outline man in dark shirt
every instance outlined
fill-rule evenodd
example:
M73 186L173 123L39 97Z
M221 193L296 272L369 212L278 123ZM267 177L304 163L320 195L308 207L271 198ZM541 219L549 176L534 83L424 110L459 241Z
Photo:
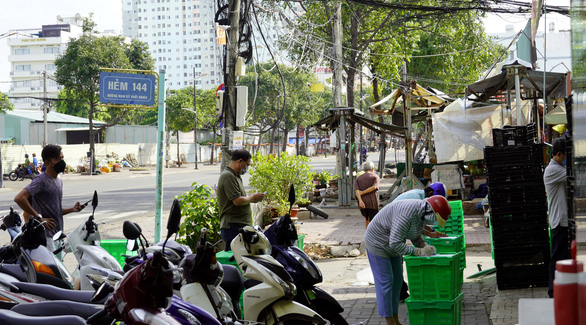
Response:
M240 176L246 173L251 162L251 155L247 150L241 149L233 152L231 162L221 174L218 183L217 194L220 213L221 238L225 241L225 251L231 251L230 243L238 234L239 229L251 224L251 218L252 214L250 204L262 201L265 197L265 193L257 193L247 196Z
M356 178L354 185L355 192L358 202L360 210L366 221L366 227L369 223L379 211L379 204L378 191L380 184L380 179L378 175L374 173L374 164L370 161L366 161L363 165L363 170L365 173Z
M54 234L63 229L63 215L73 212L80 212L83 208L79 202L76 202L74 207L66 209L62 208L63 181L58 177L60 173L64 172L66 166L60 146L51 144L44 147L41 154L43 160L46 167L46 171L38 176L28 185L15 196L14 201L24 212L23 217L27 222L29 217L40 218L41 222L46 221L45 228L46 226L47 248L52 251L56 248L54 245L52 238Z

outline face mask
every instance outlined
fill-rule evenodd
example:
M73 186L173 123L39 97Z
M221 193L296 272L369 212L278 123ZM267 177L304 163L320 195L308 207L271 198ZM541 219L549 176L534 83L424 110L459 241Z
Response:
M566 166L566 158L564 158L563 162L562 160L562 165L565 166Z
M57 164L54 165L54 169L59 175L59 173L63 173L66 167L66 164L64 160L60 160Z
M249 166L247 165L240 171L240 175L243 175L247 173Z

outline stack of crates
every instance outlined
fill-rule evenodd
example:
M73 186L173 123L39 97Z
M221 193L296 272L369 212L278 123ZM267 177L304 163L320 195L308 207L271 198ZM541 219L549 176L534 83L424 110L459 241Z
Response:
M544 165L542 144L529 144L525 145L485 147L484 153L489 193L490 218L492 235L493 252L497 274L497 285L500 290L508 289L525 288L533 286L547 286L550 251L547 201L543 179Z
M447 324L460 325L463 295L461 291L462 283L462 268L460 267L462 252L452 254L439 254L427 257L405 256L404 260L406 265L410 296L405 302L408 309L409 324L414 325Z
M436 238L425 237L427 242L436 247L437 255L428 257L404 256L406 266L410 297L405 302L408 309L409 324L415 325L444 324L461 324L461 317L463 294L461 290L463 279L463 271L466 265L465 254L465 244L462 201L449 201L452 211L449 219L444 227L436 227L437 231L447 234L450 237Z

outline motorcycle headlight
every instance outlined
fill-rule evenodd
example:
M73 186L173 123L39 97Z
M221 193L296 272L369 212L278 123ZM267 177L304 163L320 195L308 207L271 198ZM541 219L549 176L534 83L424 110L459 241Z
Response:
M289 283L281 278L273 272L267 269L266 270L273 279L282 287L284 292L286 296L293 297L296 295L296 288L294 284L293 283Z
M318 270L314 264L310 263L305 259L301 256L292 250L289 250L290 255L294 257L305 270L307 270L314 279L320 279L321 277L320 271Z

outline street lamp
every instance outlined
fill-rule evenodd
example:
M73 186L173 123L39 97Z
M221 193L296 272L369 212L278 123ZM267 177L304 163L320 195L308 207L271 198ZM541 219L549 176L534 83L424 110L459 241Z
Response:
M193 69L194 78L193 87L193 102L194 110L193 108L194 118L194 140L195 162L194 169L196 170L198 169L197 138L197 118L196 97L196 84L195 80L208 75L208 73L202 74L195 76L195 66Z

